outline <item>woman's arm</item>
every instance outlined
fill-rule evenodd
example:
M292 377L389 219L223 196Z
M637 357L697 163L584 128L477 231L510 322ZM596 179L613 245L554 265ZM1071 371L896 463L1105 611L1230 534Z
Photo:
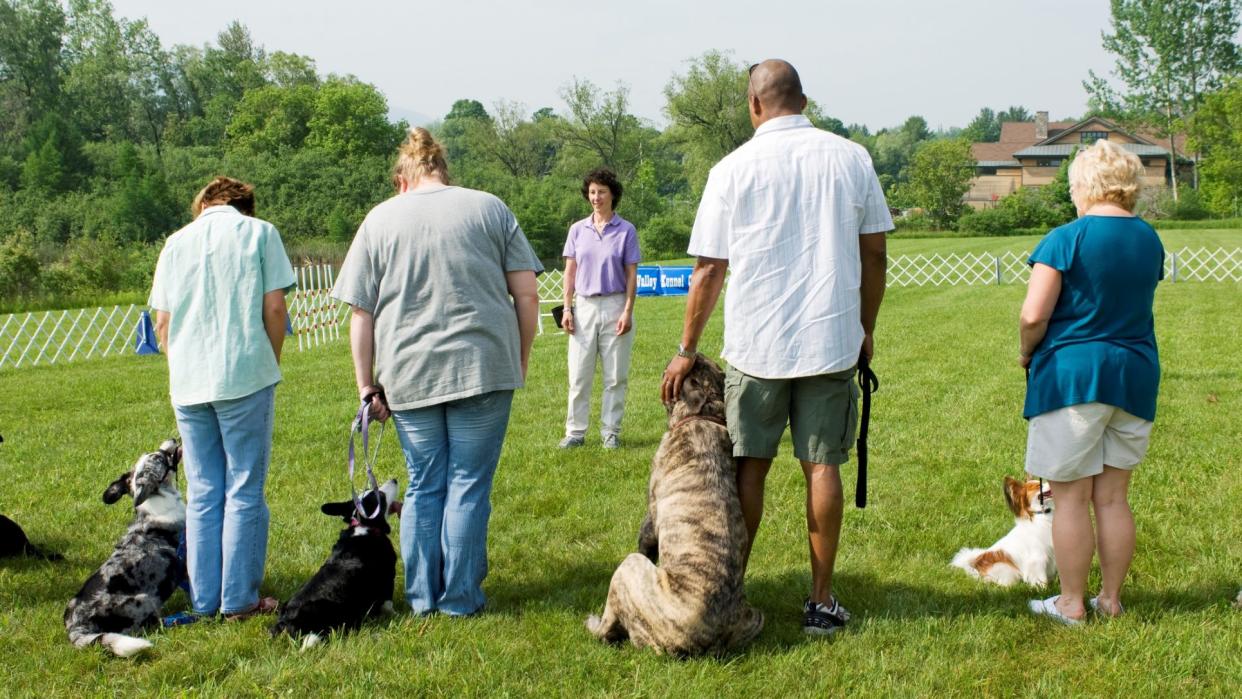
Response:
M1020 313L1020 343L1019 364L1023 367L1029 367L1032 355L1046 334L1049 321L1056 304L1061 288L1061 273L1052 267L1036 262L1032 267L1028 288L1028 292Z
M360 399L382 388L374 384L373 371L374 349L374 319L371 313L356 306L351 306L352 312L350 327L350 341L357 387ZM370 404L370 417L382 421L388 418L389 412L386 404L378 393L372 397Z
M574 318L572 313L577 266L575 258L566 258L566 264L563 279L563 308L562 327L566 333L571 334L575 332Z
M154 328L159 345L163 348L167 356L169 346L168 343L168 338L170 315L168 311L157 310L154 324Z
M624 309L616 324L616 334L620 336L625 334L633 328L633 310L636 296L637 284L637 263L625 264L626 284L626 300Z
M526 377L530 352L537 329L539 310L538 286L535 273L529 270L506 272L506 280L509 293L514 298L514 307L518 322L520 339L520 356L522 379Z
M263 323L278 364L279 364L286 333L287 311L283 288L264 293L263 300Z

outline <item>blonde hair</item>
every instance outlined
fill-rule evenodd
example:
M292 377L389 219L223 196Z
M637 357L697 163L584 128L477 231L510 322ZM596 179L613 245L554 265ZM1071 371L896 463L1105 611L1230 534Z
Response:
M254 186L226 176L218 176L196 194L192 202L191 211L194 218L198 217L204 208L217 205L228 205L233 207L243 214L253 217L255 211Z
M1116 204L1133 212L1142 187L1141 177L1145 173L1141 158L1110 141L1101 139L1075 157L1069 168L1068 177L1071 186L1075 188L1084 205L1107 202Z
M437 142L429 131L422 127L412 127L407 138L398 148L398 156L393 169L394 185L400 176L412 185L424 176L437 175L447 184L450 180L443 146Z

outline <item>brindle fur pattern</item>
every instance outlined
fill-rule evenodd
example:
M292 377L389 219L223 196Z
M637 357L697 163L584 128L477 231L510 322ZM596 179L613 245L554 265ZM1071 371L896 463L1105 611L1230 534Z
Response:
M724 419L723 371L710 360L700 356L684 382L680 400L666 407L669 411L669 427L653 460L647 516L639 534L639 552L628 555L613 575L603 616L587 619L588 630L605 642L620 642L628 638L635 646L679 656L719 653L747 644L763 629L763 614L748 604L743 593L743 548L747 535L736 488L736 468L727 427L709 420L693 419L681 423L689 415Z

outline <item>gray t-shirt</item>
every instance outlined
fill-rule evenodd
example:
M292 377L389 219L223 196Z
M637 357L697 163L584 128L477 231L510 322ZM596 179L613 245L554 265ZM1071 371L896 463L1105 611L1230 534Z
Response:
M520 338L513 303L507 289L506 272L526 270L544 271L510 209L499 198L483 192L452 186L397 195L375 207L365 218L350 248L332 292L332 297L374 314L376 382L384 386L390 409L413 409L523 385L520 369Z

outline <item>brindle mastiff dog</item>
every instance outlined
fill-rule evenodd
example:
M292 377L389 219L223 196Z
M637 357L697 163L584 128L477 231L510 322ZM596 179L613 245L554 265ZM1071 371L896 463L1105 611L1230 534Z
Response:
M653 460L647 516L639 533L639 552L628 555L613 575L604 612L587 620L587 629L604 642L620 642L628 637L633 645L675 655L718 653L750 642L763 628L763 614L747 604L743 591L743 545L747 536L735 482L736 467L725 419L722 371L713 361L700 356L684 382L680 399L666 408L669 412L668 429Z

